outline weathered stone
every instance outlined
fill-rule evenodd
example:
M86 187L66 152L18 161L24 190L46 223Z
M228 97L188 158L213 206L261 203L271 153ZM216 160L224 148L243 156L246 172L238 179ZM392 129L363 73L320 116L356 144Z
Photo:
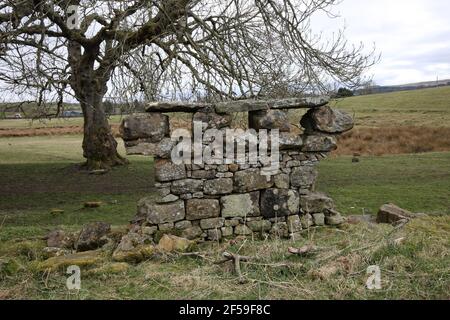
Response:
M170 185L169 188L157 188L156 190L156 194L160 199L164 198L169 195L170 195L171 190L170 189Z
M174 230L175 226L173 222L169 223L167 223L158 225L158 227L159 231L164 232L168 232Z
M337 134L346 132L350 130L354 127L354 122L352 117L344 111L333 109L328 106L323 106L318 108L312 109L302 118L301 122L301 126L305 128L307 132L316 131L333 134Z
M214 179L216 176L216 170L195 170L197 171L192 171L192 176L190 176L194 179Z
M299 213L299 196L297 191L284 189L266 189L261 194L261 212L264 217L267 218L281 217L285 216L294 215Z
M203 126L203 130L212 129L219 129L223 128L228 127L230 126L233 118L232 115L228 114L220 114L220 115L214 112L198 112L194 114L193 118L193 122L202 122Z
M314 213L316 214L312 214L313 220L315 226L324 226L325 224L325 215L322 213Z
M188 229L192 227L192 222L190 221L180 221L175 224L175 229L178 230L184 230Z
M286 167L288 168L292 168L299 167L302 165L302 162L298 160L291 160L286 163Z
M194 113L198 111L203 110L206 108L211 108L213 105L204 103L199 102L197 103L185 102L170 101L166 102L164 101L162 102L155 102L149 103L146 112L150 113L161 112L165 113L180 112Z
M308 189L312 186L315 185L318 175L318 173L315 167L311 166L300 166L302 167L293 168L290 176L291 180L291 186L295 188L301 188Z
M225 165L219 165L217 169L217 170L219 173L223 173L228 172L228 165L224 164Z
M276 188L281 189L289 189L290 187L290 178L289 174L280 174L275 176L274 177L274 183Z
M130 233L124 236L123 236L119 244L113 254L112 259L117 262L125 262L138 263L143 261L153 256L155 249L153 245L149 244L145 244L145 238L135 233Z
M234 191L240 193L246 193L259 190L270 188L273 186L273 177L269 177L261 174L260 169L248 169L248 170L236 172L234 176Z
M111 225L106 223L101 222L92 223L87 225L83 227L75 244L75 248L78 252L94 250L99 248L106 244L107 240L105 237L111 230Z
M150 227L142 227L142 234L148 236L152 236L158 231L158 227L154 226Z
M61 230L54 230L49 233L46 237L47 242L47 246L52 248L71 249L74 247L75 240L73 235L67 233Z
M154 204L151 198L144 198L139 201L138 206L138 215L141 216L146 217L147 222L153 225L175 222L180 221L184 219L186 215L184 203L185 202L180 200L172 203L166 204Z
M274 223L270 232L271 236L277 238L289 238L289 233L288 226L286 222L277 222L279 223Z
M39 263L38 264L37 269L43 271L56 271L60 269L64 269L67 267L74 265L81 267L92 266L101 263L104 259L102 251L86 251L84 252L80 252L68 255L58 256L51 258Z
M211 218L209 219L204 219L200 221L200 225L203 230L220 228L224 226L225 219L223 218Z
M307 161L310 159L308 154L302 153L298 154L295 154L291 155L292 160L297 160L302 162Z
M183 230L181 236L190 240L194 240L198 238L200 238L203 233L203 230L198 226L194 226L187 229Z
M216 178L233 178L234 176L235 175L231 172L220 172L216 174Z
M269 106L267 102L263 101L251 100L242 100L240 101L233 101L218 103L215 107L215 111L220 114L226 114L243 112L247 112L263 110L268 110Z
M166 159L170 158L172 150L176 144L169 138L164 138L161 142L155 143L149 142L145 140L139 140L135 141L125 142L125 144L127 155L136 155L153 156Z
M320 193L310 193L300 197L300 206L303 213L324 213L328 209L333 209L335 205L333 200L324 194Z
M302 225L300 217L297 215L292 215L294 216L290 216L287 218L287 222L289 233L297 233L301 231L302 231Z
M224 238L232 237L234 233L234 231L233 227L222 227L221 230L223 239Z
M138 115L131 116L123 120L121 127L121 132L123 139L127 141L131 140L144 139L149 139L150 142L156 143L160 141L165 137L169 136L170 131L169 126L169 120L168 116L157 113L152 114Z
M279 144L280 150L287 150L296 149L300 150L303 145L303 137L297 133L291 133L281 132L279 138Z
M337 149L337 142L336 138L332 136L322 135L316 134L318 135L305 135L303 138L304 146L303 144L302 151L305 152L329 152L333 151Z
M303 98L294 98L274 100L245 100L225 102L219 103L215 105L216 112L221 114L223 113L246 112L256 111L260 110L277 109L290 109L309 108L313 108L325 105L329 103L329 97L307 97Z
M411 212L401 208L393 204L384 204L379 210L377 217L377 223L386 223L391 224L396 223L402 220L409 220L416 217L416 215Z
M313 226L314 224L314 223L312 215L308 214L301 216L301 223L303 228L306 229L307 229Z
M157 248L159 251L168 252L189 252L193 250L195 248L196 244L195 242L190 240L172 235L164 235L160 240L158 244Z
M198 220L219 217L220 215L220 205L218 200L214 199L192 199L187 201L187 207L186 212L187 210L186 219L189 220Z
M174 164L171 160L165 159L157 159L155 162L155 176L157 181L162 182L166 182L175 180L186 179L186 170L184 164L178 165Z
M195 193L191 196L195 199L200 199L204 198L204 193L202 192L197 192Z
M326 216L325 218L325 221L326 225L333 226L338 226L343 224L346 222L345 218L344 218L340 215L334 215L330 216Z
M184 180L179 180L175 181L172 183L171 192L174 194L178 195L192 193L199 192L203 191L203 181L199 180L191 179L182 179Z
M261 220L259 221L253 221L247 222L247 226L254 232L268 232L270 231L272 227L272 223L270 221L266 220Z
M171 182L166 182L162 183L158 182L155 182L154 184L155 188L162 189L168 189L166 188L170 189L171 186Z
M235 227L235 234L239 236L245 236L252 235L252 233L253 233L251 229L245 225L239 225Z
M213 170L217 171L218 165L212 164L206 164L204 168L206 170Z
M180 199L179 198L179 197L175 195L171 194L170 194L166 196L161 198L156 201L157 204L163 204L172 203Z
M239 169L239 165L237 164L230 164L228 165L229 171L230 171L234 173L238 171Z
M226 196L221 198L222 217L226 218L243 217L254 217L260 215L259 202L259 192L251 192L253 193L241 194L237 194Z
M220 241L222 238L222 233L220 229L215 229L211 230L207 230L207 239L210 241Z
M189 193L187 194L182 194L180 195L180 199L185 200L189 200L195 198L192 196L194 195Z
M291 126L288 117L286 113L280 110L268 110L266 111L258 111L249 113L249 127L256 130L267 129L271 130L272 129L277 129L281 132L290 132Z
M240 224L241 224L242 220L243 219L232 219L230 220L226 220L225 223L225 227L235 227Z
M220 179L209 180L205 182L204 187L204 193L207 195L224 195L229 194L233 192L233 179L225 178L218 178Z

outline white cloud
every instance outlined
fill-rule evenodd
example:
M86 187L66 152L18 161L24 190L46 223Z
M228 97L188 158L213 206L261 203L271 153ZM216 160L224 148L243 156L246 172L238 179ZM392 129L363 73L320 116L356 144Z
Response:
M325 15L318 15L313 22L313 27L316 32L322 30L327 34L334 32L339 28L346 27L345 34L349 41L356 44L362 42L370 49L375 42L376 50L382 54L381 62L370 70L376 83L388 85L435 80L437 76L442 79L450 77L450 26L447 15L450 10L450 1L443 0L343 0L343 2L334 8L333 12L339 14L339 18L330 19Z

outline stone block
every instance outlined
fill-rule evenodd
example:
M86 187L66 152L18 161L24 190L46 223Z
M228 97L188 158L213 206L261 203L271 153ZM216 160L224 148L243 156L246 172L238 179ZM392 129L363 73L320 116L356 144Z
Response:
M220 216L220 207L219 200L213 199L193 199L187 200L186 211L186 216L187 220L198 220L211 218L215 218Z
M204 193L207 195L224 195L229 194L233 192L233 179L227 178L218 178L220 179L209 180L205 182L204 189Z
M186 174L186 170L184 164L178 165L174 164L171 160L165 159L157 159L155 162L155 177L158 182L169 182L169 181L185 179L187 175Z
M259 192L251 192L253 193L239 194L235 194L227 196L221 198L222 217L227 218L242 217L254 217L260 215L259 202L260 195Z
M299 213L299 196L298 192L294 190L280 189L268 189L261 192L261 212L264 217L269 219L271 218L287 216L294 215Z

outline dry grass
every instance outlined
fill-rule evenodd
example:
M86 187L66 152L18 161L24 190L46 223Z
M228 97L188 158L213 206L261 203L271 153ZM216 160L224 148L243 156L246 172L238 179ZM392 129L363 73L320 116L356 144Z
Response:
M449 216L420 218L400 230L387 225L358 224L347 225L341 229L325 228L311 230L293 241L247 239L243 238L231 242L202 244L199 250L202 257L188 257L175 254L159 255L149 261L133 266L119 274L103 272L82 272L82 290L76 294L70 294L65 287L65 276L63 271L44 275L33 268L34 263L25 250L15 250L13 246L0 245L0 254L16 258L24 268L15 275L4 278L0 291L4 299L30 298L47 299L238 299L431 299L450 299L450 270L448 266L450 261L449 234ZM245 283L241 284L231 264L214 264L225 251L253 257L252 261L241 265ZM367 268L373 265L381 267L382 289L371 291L366 288ZM288 254L288 246L300 247L306 244L313 244L321 248L317 254L305 258ZM394 241L400 238L405 238L401 243Z
M439 128L419 127L396 127L374 128L366 128L357 128L339 138L338 149L335 155L352 155L356 153L363 155L373 155L377 156L391 154L409 154L431 152L442 152L450 150L450 128L443 127Z
M83 134L83 126L68 126L46 127L40 127L18 128L0 128L0 138L25 137L50 136L60 136L75 135L79 135ZM119 124L112 124L111 127L113 133L116 137L120 137L119 128Z

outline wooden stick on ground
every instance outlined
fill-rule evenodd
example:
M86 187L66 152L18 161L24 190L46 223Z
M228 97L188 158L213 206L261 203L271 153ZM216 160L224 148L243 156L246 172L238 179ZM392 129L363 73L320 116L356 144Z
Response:
M252 260L253 258L252 257L242 256L240 255L227 252L223 252L223 259L215 263L218 264L222 264L229 261L233 261L234 265L235 272L239 278L239 283L242 284L246 283L246 280L241 271L241 267L240 265L241 261L243 262L247 262Z

